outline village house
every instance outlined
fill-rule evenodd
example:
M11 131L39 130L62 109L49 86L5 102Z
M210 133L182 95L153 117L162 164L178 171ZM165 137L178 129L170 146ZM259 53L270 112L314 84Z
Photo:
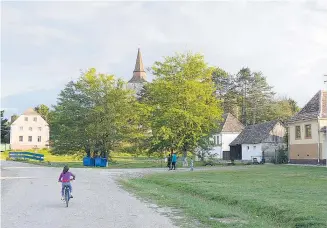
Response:
M215 134L212 135L211 141L212 141L214 145L212 149L209 153L211 155L216 158L221 159L228 160L229 158L230 148L229 144L241 133L244 128L244 125L235 117L231 114L227 113L222 116L223 120L223 121L220 126L219 132Z
M246 126L245 128L229 145L231 149L230 158L235 160L252 161L255 159L261 163L263 156L267 162L268 161L274 158L277 150L281 149L286 147L286 143L284 143L284 137L286 133L286 129L280 121L276 120L267 122L253 125Z
M22 150L42 148L47 148L49 141L49 128L48 124L33 108L29 108L11 124L10 135L10 145L12 150Z
M288 121L289 143L289 162L296 164L326 164L327 152L326 136L327 116L327 91L322 90L317 93L314 96L304 107L302 110L295 115Z

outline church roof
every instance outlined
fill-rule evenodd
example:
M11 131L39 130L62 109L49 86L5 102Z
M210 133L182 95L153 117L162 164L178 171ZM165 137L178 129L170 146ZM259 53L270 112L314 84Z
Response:
M146 71L145 73L143 62L141 53L140 48L138 48L137 59L136 58L135 68L133 72L133 77L127 82L132 83L142 83L147 82L146 79Z

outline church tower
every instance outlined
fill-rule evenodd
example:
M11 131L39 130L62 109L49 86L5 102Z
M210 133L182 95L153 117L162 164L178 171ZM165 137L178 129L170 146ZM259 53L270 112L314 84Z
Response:
M133 77L128 81L127 88L130 89L135 90L136 94L138 94L140 93L142 89L144 84L147 82L146 79L146 73L144 69L142 57L141 53L140 48L138 48L137 59L136 58L135 68L133 72Z

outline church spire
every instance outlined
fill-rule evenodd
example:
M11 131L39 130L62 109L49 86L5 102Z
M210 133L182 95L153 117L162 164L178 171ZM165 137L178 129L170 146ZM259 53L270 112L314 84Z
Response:
M141 83L146 82L146 73L144 69L142 57L141 53L140 48L138 48L137 59L136 58L135 68L133 72L133 76L129 83Z

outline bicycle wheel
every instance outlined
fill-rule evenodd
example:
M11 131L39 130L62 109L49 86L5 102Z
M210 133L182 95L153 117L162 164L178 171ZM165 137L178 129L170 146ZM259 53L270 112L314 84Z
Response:
M69 188L66 187L65 190L65 195L66 207L68 207L70 194L69 193Z

